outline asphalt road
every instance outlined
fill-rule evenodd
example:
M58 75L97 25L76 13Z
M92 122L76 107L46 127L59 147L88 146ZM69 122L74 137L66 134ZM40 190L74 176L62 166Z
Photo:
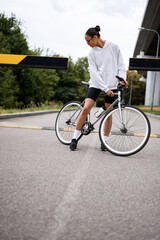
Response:
M135 155L128 157L118 157L106 152L101 152L98 134L94 133L82 138L79 144L79 149L75 152L71 152L67 146L61 144L57 139L54 131L35 130L30 129L6 128L0 127L0 175L0 240L144 240L160 240L160 234L160 138L151 138L145 148L140 152ZM47 115L0 120L0 123L39 126L54 126L56 114L45 114ZM156 134L160 134L160 119L151 118L152 133Z

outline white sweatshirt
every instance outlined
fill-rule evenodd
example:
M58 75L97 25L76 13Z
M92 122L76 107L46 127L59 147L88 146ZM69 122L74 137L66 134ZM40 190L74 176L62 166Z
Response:
M92 48L90 52L89 53L88 58L90 77L89 86L92 87L100 89L105 92L106 92L110 89L117 89L117 79L115 76L123 77L121 78L126 79L126 72L121 53L118 46L112 42L108 42L106 41L103 47L104 48L96 47Z

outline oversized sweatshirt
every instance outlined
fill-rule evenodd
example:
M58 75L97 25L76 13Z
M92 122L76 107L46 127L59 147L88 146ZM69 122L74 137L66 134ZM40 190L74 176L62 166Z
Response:
M118 46L112 42L106 41L103 47L104 48L102 48L95 46L89 53L88 58L90 77L89 86L92 87L100 89L105 92L106 92L110 89L117 89L117 80L116 76L123 77L121 78L126 79L126 72L124 64L120 50Z

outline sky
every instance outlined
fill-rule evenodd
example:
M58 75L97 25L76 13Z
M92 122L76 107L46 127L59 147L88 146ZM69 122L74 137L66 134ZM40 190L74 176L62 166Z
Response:
M138 29L141 25L148 0L1 0L0 7L0 12L5 14L9 18L12 12L15 14L17 19L22 21L23 31L27 37L29 48L33 50L37 48L43 49L43 56L47 55L47 48L49 54L59 54L60 56L67 57L71 56L74 62L79 58L87 56L91 48L86 43L84 39L85 33L89 28L98 25L101 27L101 39L111 41L118 45L122 54L126 68L128 68L129 62L129 58L132 57L138 36Z

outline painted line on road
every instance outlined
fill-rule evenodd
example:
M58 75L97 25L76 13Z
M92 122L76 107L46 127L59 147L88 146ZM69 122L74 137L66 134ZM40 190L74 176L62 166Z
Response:
M17 125L7 124L0 124L0 127L13 128L27 129L40 130L53 130L54 132L55 128L51 127L47 127L37 126L21 125Z
M80 197L81 199L81 192L88 178L88 174L92 165L93 165L93 159L95 159L95 151L97 143L97 142L96 138L91 138L89 145L93 147L92 148L88 148L83 155L72 180L68 185L68 186L61 200L61 201L54 211L54 217L48 221L46 228L47 229L46 234L41 237L40 240L52 240L61 239L62 233L63 233L68 230L67 229L68 224L72 221L73 217L77 210L77 205L79 202ZM75 158L75 154L71 154L73 158Z
M0 127L11 128L29 129L36 130L48 130L55 131L55 128L53 127L48 127L38 126L22 125L5 124L4 124L0 124ZM131 136L137 136L142 137L145 135L142 133L129 133L126 135ZM160 134L150 134L150 138L160 138ZM64 130L62 131L70 132L74 132L74 129L70 128L65 128L61 130ZM110 133L114 135L117 134L115 135L120 135L120 133ZM98 133L98 131L93 131L93 133Z

